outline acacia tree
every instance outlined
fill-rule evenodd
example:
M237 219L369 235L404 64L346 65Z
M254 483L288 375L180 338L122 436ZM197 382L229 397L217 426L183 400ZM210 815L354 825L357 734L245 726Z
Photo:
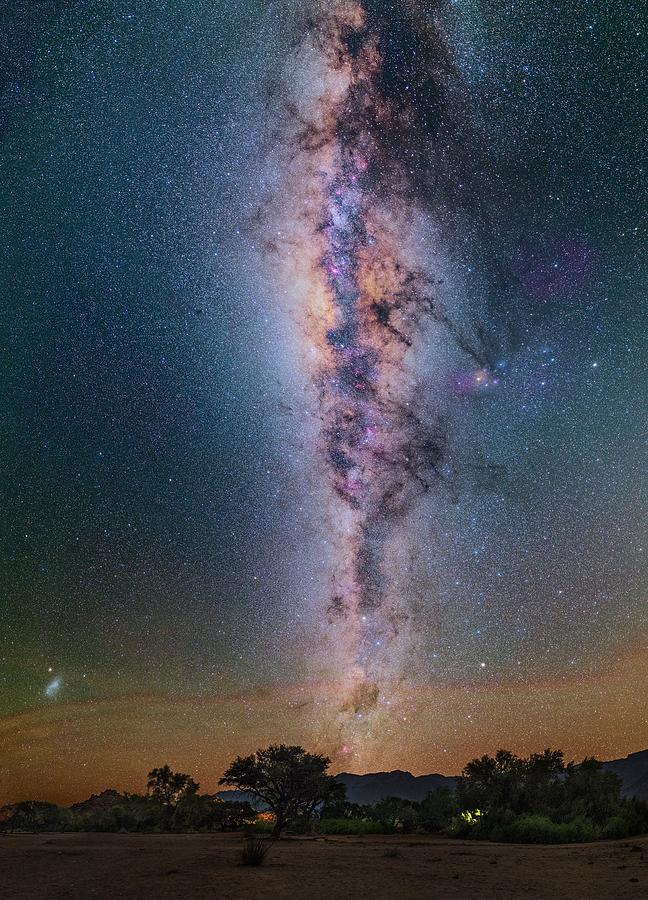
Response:
M559 804L564 792L563 778L565 771L564 755L561 750L546 749L541 753L531 754L525 762L525 768L523 798L523 808L533 812L547 815Z
M526 761L505 750L499 750L494 758L486 755L471 761L465 766L457 785L457 792L461 805L466 808L479 808L485 810L510 809L518 813L523 789Z
M566 802L566 808L571 815L585 815L598 825L603 825L610 817L618 814L622 805L621 794L621 781L615 773L603 769L601 762L591 757L586 757L580 765L571 762L566 768L567 776L564 783Z
M162 803L167 807L175 807L181 799L196 794L199 788L199 784L186 774L172 771L168 764L159 768L155 768L148 773L147 789L150 796Z
M328 757L318 754L309 754L301 747L281 744L270 746L246 757L237 757L225 772L219 783L233 787L250 795L268 807L275 816L275 826L272 833L274 837L278 837L290 821L300 816L310 819L319 807L324 804L337 783L333 777L325 774L331 762Z

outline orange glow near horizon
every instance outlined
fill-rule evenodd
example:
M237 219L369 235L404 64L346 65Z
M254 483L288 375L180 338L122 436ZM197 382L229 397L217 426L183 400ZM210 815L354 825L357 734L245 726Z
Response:
M273 742L298 743L309 749L329 753L334 749L318 736L318 713L322 697L336 694L335 685L322 683L261 689L222 697L164 697L151 695L57 704L0 719L0 744L3 748L0 804L33 798L63 803L76 802L107 788L144 792L147 771L163 762L193 775L207 792L218 790L217 780L232 758ZM579 759L588 754L603 759L616 758L648 747L648 724L645 719L645 697L648 692L648 677L643 666L645 648L639 648L600 675L540 681L533 686L511 682L453 686L411 685L411 701L382 720L382 731L358 751L353 748L338 759L332 770L362 772L401 769L417 774L458 774L468 759L504 747L524 755L550 746L562 749L567 758Z

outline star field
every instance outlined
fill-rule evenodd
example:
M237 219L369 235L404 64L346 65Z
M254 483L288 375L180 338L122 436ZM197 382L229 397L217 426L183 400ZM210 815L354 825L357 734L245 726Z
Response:
M302 3L80 1L64 5L18 1L2 13L0 108L2 367L3 511L0 533L0 799L77 799L104 787L138 789L148 768L167 761L212 788L230 758L276 738L336 753L323 724L342 675L326 615L340 567L340 544L333 531L346 506L331 506L331 466L324 463L314 333L302 329L301 265L318 254L293 210L315 209L314 157L290 143L298 129L283 107L289 88L312 113L325 82L321 51L310 48ZM385 131L381 159L402 161L401 146L411 153L410 179L397 197L409 235L405 253L433 273L454 331L414 327L396 398L444 425L443 456L434 485L409 505L384 562L414 649L379 664L400 686L376 739L363 732L343 768L457 772L468 758L504 745L520 753L560 745L568 755L618 756L646 747L648 508L646 178L645 22L635 2L377 3L364 4L381 26L385 98L392 78L411 98L409 134ZM435 145L434 167L424 151L434 106L423 79L427 26L439 26L453 74L444 115L452 126ZM375 183L365 183L364 222L383 248ZM328 179L332 215L341 216L337 188L350 208L352 168L345 162L344 181ZM326 278L346 263L333 233ZM415 9L417 28L398 26L400 6ZM336 456L348 495L360 489ZM353 254L368 253L357 224ZM314 3L313 16L328 15L328 5Z

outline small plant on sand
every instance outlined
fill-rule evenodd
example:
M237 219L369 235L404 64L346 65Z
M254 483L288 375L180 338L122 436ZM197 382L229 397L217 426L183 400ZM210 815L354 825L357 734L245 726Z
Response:
M251 834L244 836L243 848L240 859L240 865L245 866L258 866L262 865L268 852L270 845L267 839Z

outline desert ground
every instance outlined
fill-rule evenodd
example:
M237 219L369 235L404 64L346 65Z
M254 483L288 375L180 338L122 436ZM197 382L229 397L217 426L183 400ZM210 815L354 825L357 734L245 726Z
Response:
M229 900L267 898L271 900L350 900L357 897L450 900L454 898L531 898L607 900L648 897L648 837L586 845L530 846L465 842L426 836L287 838L275 845L262 868L241 867L237 862L242 842L241 835L106 835L76 834L0 835L0 896L5 900L172 900Z

